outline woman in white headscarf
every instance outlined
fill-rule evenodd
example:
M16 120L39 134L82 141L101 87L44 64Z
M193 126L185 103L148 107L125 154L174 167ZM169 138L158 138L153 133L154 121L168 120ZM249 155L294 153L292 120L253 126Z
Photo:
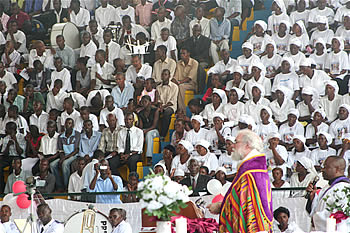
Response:
M211 176L215 175L215 170L216 172L217 167L219 167L218 160L215 154L211 153L210 154L209 146L210 148L210 144L207 140L203 140L203 139L197 142L195 147L196 151L196 153L194 153L193 158L197 160L200 164L201 166L205 166L208 168L209 172L208 176L209 175Z
M350 38L350 13L349 9L345 8L347 12L342 12L344 11L339 12L339 13L343 13L341 17L342 17L340 22L344 22L342 23L344 24L337 28L335 35L335 36L343 38L345 43L345 49L350 49L350 42L349 44ZM342 14L338 14L340 15Z
M234 87L233 86L229 92L229 102L225 105L224 106L224 114L233 126L238 124L238 120L241 115L245 113L244 104L244 103L240 101L244 95L244 91L238 88Z
M306 128L306 132L305 135L306 139L306 143L310 149L318 147L317 146L317 133L320 132L328 132L329 127L325 122L326 114L323 109L319 108L312 113L311 117L312 121L310 125L309 123Z
M210 126L213 124L213 114L216 113L220 113L224 114L224 105L227 104L227 99L226 92L223 90L214 88L213 90L212 99L212 103L206 105L203 111L202 115L205 123Z
M321 166L328 156L335 155L337 155L336 150L330 147L332 143L333 139L331 135L324 131L321 131L317 133L317 138L318 148L312 150L310 158L313 162L315 164L315 168L319 173L321 170Z
M339 88L338 83L333 80L329 80L325 82L325 91L326 95L325 96L320 98L320 104L319 102L320 107L324 109L325 112L327 117L327 121L330 122L334 121L337 117L337 112L338 106L342 105L341 104L342 98L343 97L338 94Z
M323 38L328 46L329 47L330 47L332 38L334 37L334 33L328 26L328 20L326 16L322 16L320 15L316 17L317 24L317 28L312 34L310 40L310 44L314 47L315 47L315 43L318 37L319 38Z
M295 171L292 176L291 179L291 187L306 187L308 186L310 182L312 182L317 175L317 173L314 167L314 164L312 160L305 156L303 156L298 159L297 160ZM303 191L292 191L291 194L292 197L302 197L306 195L306 191L302 190Z
M299 119L301 121L309 121L311 118L311 114L318 108L319 104L319 96L318 91L314 88L309 86L302 88L302 99L303 101L298 103L296 107L298 110L300 114Z
M185 172L183 173L189 173L188 167L190 159L192 158L191 154L194 149L193 144L192 146L191 142L185 140L181 140L176 148L177 155L176 155L172 161L170 175L170 177L173 177L176 170L181 170Z
M246 42L242 44L242 52L243 54L237 58L237 61L239 65L240 65L244 72L243 77L246 80L250 78L251 78L250 72L251 66L251 64L261 61L257 55L253 54L253 44L249 42Z
M289 40L289 52L284 55L284 57L288 57L293 59L294 63L294 69L298 74L300 62L304 59L306 58L304 53L301 52L300 49L302 45L302 44L299 38L294 38Z
M291 95L286 96L286 97L292 99L294 102L299 95L300 86L299 88L299 78L295 72L294 71L294 60L289 57L283 57L281 64L281 73L280 73L275 77L272 88L272 93L275 93L276 91L277 86L283 86L287 87L290 91Z
M235 137L231 136L229 136L225 138L226 146L226 152L222 154L219 158L218 163L219 163L219 167L224 167L226 171L226 177L227 179L232 181L232 180L234 177L237 170L238 162L238 161L232 159L231 154L234 150L235 141Z
M292 24L294 24L298 21L300 20L304 22L306 27L308 27L308 23L310 10L308 9L310 4L309 5L309 0L297 0L296 3L296 11L291 12L290 15L290 19ZM294 7L295 5L295 1L289 1L289 7Z
M284 3L283 0L274 0L272 4L271 9L273 12L271 16L269 16L268 21L268 33L271 35L278 32L280 22L283 20L285 20L290 21L289 17L286 12L286 8Z
M293 102L288 96L292 95L291 91L287 87L283 86L277 86L275 90L275 95L276 99L274 101L273 100L269 106L271 109L273 113L274 119L277 125L279 126L287 121L287 116L289 109L295 108L294 100Z
M309 58L313 60L315 62L317 71L318 70L324 70L325 65L326 63L327 53L326 49L327 50L326 44L323 38L317 38L316 42L315 43L315 49L313 53L311 54Z
M253 44L253 53L257 55L263 54L265 50L264 49L265 45L268 40L271 40L271 36L266 33L267 27L266 21L260 20L255 21L255 22L251 32L246 36L251 36L247 41Z
M187 132L185 139L185 140L190 142L194 147L198 141L202 139L205 139L207 134L208 134L208 130L204 128L205 124L201 115L193 115L191 118L191 122L192 128L191 130Z
M275 41L277 49L277 53L282 56L286 53L288 52L288 48L290 36L290 31L291 25L289 21L285 20L281 20L279 25L279 29L277 33L275 33L272 35L272 39Z
M268 99L264 98L264 94L265 90L263 86L261 84L257 83L253 83L251 86L251 92L252 98L245 103L245 113L252 116L255 122L259 122L259 120L260 118L258 113L260 112L260 107L263 106L267 106L271 103L270 102Z
M343 52L344 46L344 40L341 38L337 37L333 37L331 41L332 47L332 52L328 53L326 61L325 70L329 75L330 77L334 78L337 82L341 90L340 94L344 94L346 93L342 91L342 85L345 85L345 81L344 83L343 80L345 76L348 72L349 66L349 58L346 52L344 50Z
M281 136L281 145L286 146L287 150L291 150L293 147L293 137L296 135L304 135L304 126L298 121L299 113L297 109L293 108L287 112L287 122L281 125L279 129L279 132Z
M271 81L265 77L266 69L266 67L259 61L260 62L255 62L251 64L251 73L253 77L248 81L247 82L245 88L245 98L248 99L252 99L252 93L251 93L253 85L258 84L262 85L264 89L264 93L263 93L262 97L267 96L271 96Z
M262 56L261 58L261 62L266 68L266 73L265 77L271 79L273 79L277 74L277 70L279 69L282 58L278 53L277 55L277 50L276 43L272 40L271 40L267 42L265 48L266 55Z
M255 113L260 115L260 120L257 125L256 132L262 139L263 140L266 138L269 133L274 132L278 133L278 128L274 122L272 118L272 113L271 109L267 106L261 106L260 109L261 110L257 113Z
M310 40L306 29L303 21L299 20L300 21L295 22L292 27L292 31L293 33L290 38L292 39L294 38L298 38L301 42L301 46L300 50L303 52L307 50L307 46L311 45L310 44ZM311 52L311 49L310 50Z

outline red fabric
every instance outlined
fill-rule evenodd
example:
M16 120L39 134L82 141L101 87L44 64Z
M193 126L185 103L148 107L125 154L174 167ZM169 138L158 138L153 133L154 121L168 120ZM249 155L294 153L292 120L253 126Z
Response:
M338 211L335 213L333 213L329 216L335 218L336 220L336 222L337 224L341 222L343 220L345 220L349 217L345 215L343 211Z
M208 88L202 99L203 101L207 101L207 98L210 97L211 97L213 90L211 87L209 88ZM225 90L225 86L221 89L224 90Z
M29 21L30 19L29 15L26 13L22 11L21 11L16 15L12 15L9 20L9 22L13 20L17 22L18 26L18 29L22 29L22 27L25 21Z
M190 233L211 233L214 231L218 231L219 229L219 225L216 221L215 219L209 218L204 218L190 219L183 216L177 216L171 218L172 225L176 227L175 224L175 220L178 218L183 217L187 219L187 232ZM175 233L174 228L172 228L172 233Z

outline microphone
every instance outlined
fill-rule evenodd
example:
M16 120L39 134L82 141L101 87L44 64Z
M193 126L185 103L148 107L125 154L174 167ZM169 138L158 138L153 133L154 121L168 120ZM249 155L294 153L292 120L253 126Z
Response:
M312 184L314 186L315 186L317 182L318 182L320 178L317 176L313 179ZM310 197L311 192L309 191L308 190L305 196L304 195L305 199L309 199Z

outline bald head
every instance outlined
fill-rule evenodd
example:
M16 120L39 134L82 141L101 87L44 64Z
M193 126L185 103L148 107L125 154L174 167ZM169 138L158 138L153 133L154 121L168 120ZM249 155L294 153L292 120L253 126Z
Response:
M340 176L344 176L345 168L346 168L346 164L345 160L341 157L337 156L330 156L325 160L324 165L324 166L322 169L322 174L325 180L331 180L335 178Z

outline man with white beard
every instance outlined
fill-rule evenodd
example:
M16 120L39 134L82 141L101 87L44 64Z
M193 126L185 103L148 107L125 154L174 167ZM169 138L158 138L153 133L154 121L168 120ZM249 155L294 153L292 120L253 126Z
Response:
M212 214L219 214L220 226L220 232L227 232L231 233L238 232L257 232L261 231L272 232L272 222L273 218L272 203L271 186L268 173L267 172L266 159L264 154L262 154L263 148L263 143L260 137L252 131L246 129L240 131L234 141L234 145L231 154L233 160L241 161L234 179L231 186L227 192L223 201L211 204L208 207Z
M348 178L344 176L344 173L346 168L346 164L345 160L341 157L337 156L329 156L325 161L323 165L322 172L323 178L329 181L329 185L324 188L317 194L316 186L311 183L307 187L306 191L311 192L305 209L309 212L312 219L314 230L319 231L326 231L327 221L331 213L327 207L334 204L336 202L338 206L342 206L348 204L347 202L348 198L345 198L345 194L342 190L346 187L350 188L350 182ZM344 198L338 198L338 196L344 196ZM336 212L337 210L332 211Z

